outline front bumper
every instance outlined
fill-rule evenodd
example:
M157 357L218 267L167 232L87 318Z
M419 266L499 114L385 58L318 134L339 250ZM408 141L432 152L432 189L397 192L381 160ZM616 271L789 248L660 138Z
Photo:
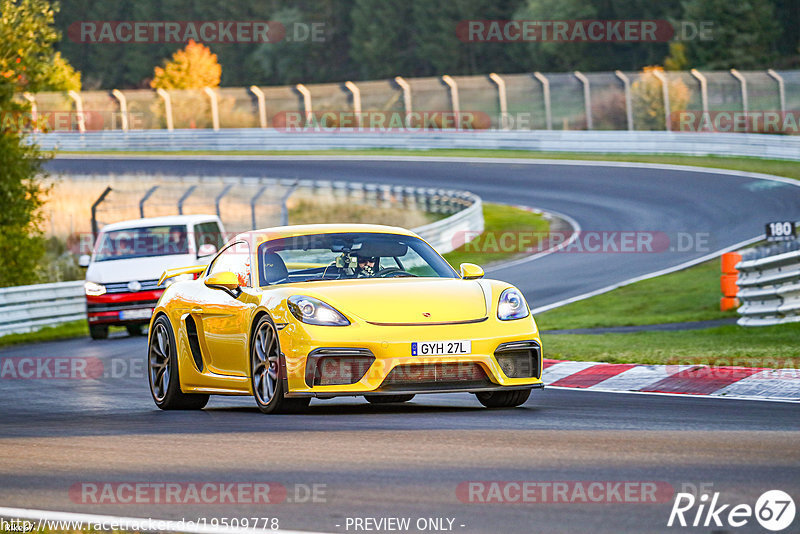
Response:
M280 331L281 345L284 353L289 396L314 396L323 397L383 394L387 395L450 392L472 392L540 388L545 386L541 380L542 361L541 344L535 322L530 318L500 323L496 321L467 325L407 326L382 326L355 324L345 327L319 327L292 322ZM351 383L326 385L313 382L315 355L331 349L347 353L369 354L374 358L364 369L362 377ZM539 346L534 370L530 369L526 377L509 377L498 362L496 350L509 342L525 342ZM469 339L472 344L472 353L465 355L411 356L411 343L422 341L443 341Z
M108 293L97 296L86 295L87 305L87 319L90 325L112 325L145 324L149 323L154 309L164 289L157 289L137 292L115 293Z

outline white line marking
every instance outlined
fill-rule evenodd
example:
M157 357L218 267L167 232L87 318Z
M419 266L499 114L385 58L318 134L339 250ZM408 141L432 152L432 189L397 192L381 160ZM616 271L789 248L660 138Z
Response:
M648 395L698 398L719 399L726 399L755 401L776 402L791 403L796 404L800 403L800 399L784 398L769 398L721 395L703 395L684 393L649 392L635 391L611 390L596 389L577 388L558 386L552 386L546 385L545 390L550 389L577 391L582 391L606 393L625 394Z
M79 522L87 524L101 524L108 525L112 523L119 525L119 530L139 530L141 529L124 528L125 525L149 525L153 523L159 524L159 528L150 530L188 533L193 534L257 534L261 532L269 534L324 534L310 531L278 530L261 530L204 525L196 525L188 526L186 522L171 520L164 520L148 518L136 518L116 516L28 509L0 507L0 516L11 518L18 518L45 521Z

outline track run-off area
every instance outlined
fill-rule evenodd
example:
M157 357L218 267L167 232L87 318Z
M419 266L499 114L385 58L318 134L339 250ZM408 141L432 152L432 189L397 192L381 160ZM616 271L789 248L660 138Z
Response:
M411 531L502 532L764 532L754 518L741 528L666 527L676 492L697 489L719 493L720 504L754 504L763 492L776 488L800 498L800 405L793 403L548 389L534 392L522 408L493 411L483 409L471 394L424 395L403 406L373 406L360 399L314 400L303 414L264 416L249 398L212 398L207 409L192 413L160 412L151 401L145 373L146 338L113 337L102 341L77 339L0 349L0 357L86 357L103 361L103 376L84 380L4 380L0 408L0 497L3 506L163 519L277 517L280 528L332 532L357 532L355 518L410 518ZM46 165L51 174L127 173L292 178L467 189L486 201L534 207L569 217L582 232L651 232L670 237L667 245L654 252L559 252L486 269L488 276L516 284L536 311L692 264L759 239L768 220L798 220L800 189L792 180L736 172L662 165L534 160L356 156L93 156L68 156L55 158ZM265 503L240 494L231 501L186 498L186 487L267 484L279 502ZM513 498L513 491L499 501L485 502L489 480L508 488L508 482L536 482L540 492L533 502ZM152 487L172 483L183 488L180 499L154 498ZM567 498L546 498L541 492L566 482ZM619 482L629 482L639 492L620 495L608 488ZM596 483L601 499L581 498L579 490ZM126 485L143 490L144 497L127 500Z

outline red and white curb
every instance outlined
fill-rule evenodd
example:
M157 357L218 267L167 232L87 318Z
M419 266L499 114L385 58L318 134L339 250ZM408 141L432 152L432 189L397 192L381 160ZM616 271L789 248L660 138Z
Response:
M544 359L542 381L549 387L576 388L599 391L686 395L747 399L793 401L800 402L800 369L775 369L736 367L714 367L703 365L661 365L617 364Z

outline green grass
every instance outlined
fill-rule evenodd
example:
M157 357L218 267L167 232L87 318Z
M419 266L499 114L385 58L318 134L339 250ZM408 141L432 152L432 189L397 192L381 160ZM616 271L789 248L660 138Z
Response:
M51 327L46 327L35 332L15 334L11 334L0 337L0 347L26 343L31 343L65 339L88 336L88 325L86 320L78 320Z
M184 152L164 151L135 152L129 151L99 151L94 154L147 155L172 155L176 154L191 155L374 155L450 157L474 157L556 159L611 161L621 161L686 165L771 174L800 179L800 163L792 161L746 157L622 154L581 153L563 152L539 152L523 150L495 150L485 149L477 150L457 149L408 150L390 149L373 149L369 150L287 151L188 151ZM86 152L64 152L62 153L89 154Z
M676 364L704 364L717 366L732 365L751 367L786 368L800 369L800 323L783 325L749 328L732 325L700 330L665 332L642 332L623 334L577 335L542 335L545 358L586 361L597 361L613 363Z
M496 242L502 234L507 233L516 235L521 232L527 235L542 235L547 233L549 229L549 222L540 214L511 206L488 203L483 203L484 233L468 243L457 249L443 255L448 262L457 270L460 264L465 262L478 264L484 267L494 262L508 260L526 252L506 251Z
M735 311L719 312L720 286L720 260L716 259L681 271L635 283L609 292L548 311L537 315L537 322L542 330L638 325L707 320L737 316Z

